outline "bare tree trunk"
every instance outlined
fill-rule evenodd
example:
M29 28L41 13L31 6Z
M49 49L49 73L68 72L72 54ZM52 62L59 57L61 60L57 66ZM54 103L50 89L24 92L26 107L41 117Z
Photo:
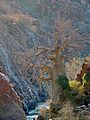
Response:
M58 81L56 81L60 74L61 75L65 75L66 71L65 73L65 66L64 62L60 59L60 54L58 53L56 53L56 58L54 68L52 74L52 103L54 104L58 104L60 101L61 94L62 90L61 92L61 86L56 82Z

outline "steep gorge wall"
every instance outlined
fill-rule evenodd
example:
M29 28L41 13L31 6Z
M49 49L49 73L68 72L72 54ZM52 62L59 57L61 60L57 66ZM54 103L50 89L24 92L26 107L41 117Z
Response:
M22 108L22 103L19 96L17 94L13 88L13 87L10 83L9 79L3 74L0 72L0 120L6 120L4 119L14 120L18 120L16 119L20 120L24 120L26 119L25 114Z

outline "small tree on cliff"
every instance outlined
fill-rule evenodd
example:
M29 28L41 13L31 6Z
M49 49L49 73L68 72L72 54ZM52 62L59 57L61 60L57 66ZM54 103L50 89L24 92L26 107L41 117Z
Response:
M86 36L80 34L78 29L74 28L73 25L72 21L63 19L61 19L58 24L56 23L57 26L55 27L57 28L54 33L54 48L52 48L49 50L47 50L47 48L45 52L45 47L44 50L43 49L41 53L46 52L51 52L50 51L52 52L48 55L47 53L46 56L47 54L46 58L47 56L47 62L49 59L50 63L51 64L45 64L45 63L40 66L39 65L40 73L39 79L44 80L49 80L49 79L51 80L52 88L52 100L53 104L57 104L60 103L60 98L63 97L62 94L62 87L59 85L58 85L56 81L59 76L62 75L66 75L65 60L66 59L70 60L75 55L79 54L80 50L84 49L85 46L82 43L86 40L87 40ZM47 77L45 79L45 74L47 71L49 77ZM45 55L45 54L41 56L39 52L39 57L41 57Z

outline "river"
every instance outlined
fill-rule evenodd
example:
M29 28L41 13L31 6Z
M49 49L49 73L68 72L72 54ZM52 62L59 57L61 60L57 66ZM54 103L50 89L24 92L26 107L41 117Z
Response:
M33 120L33 118L37 118L38 116L39 114L40 116L40 110L44 108L47 109L49 109L50 105L50 100L48 101L43 103L43 102L38 104L35 109L30 111L28 117L27 115L27 120Z

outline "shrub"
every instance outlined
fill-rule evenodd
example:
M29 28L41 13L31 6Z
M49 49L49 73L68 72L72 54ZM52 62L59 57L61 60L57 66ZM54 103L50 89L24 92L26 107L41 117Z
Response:
M65 97L63 98L70 100L68 101L72 101L70 102L77 105L83 104L84 104L84 102L86 97L83 93L82 95L83 91L82 93L83 89L83 88L82 84L81 86L79 82L75 80L74 81L70 81L70 83L68 79L65 75L60 75L57 80L57 83L61 86L62 90L62 98Z
M90 76L85 73L85 75L84 73L82 80L83 78L83 85L87 85L90 84Z
M76 80L71 80L73 81L69 81L69 85L71 89L78 92L79 93L83 93L84 89L83 84L82 86L80 82Z
M69 82L68 78L64 75L60 75L57 80L57 82L62 88L62 90L70 90Z

